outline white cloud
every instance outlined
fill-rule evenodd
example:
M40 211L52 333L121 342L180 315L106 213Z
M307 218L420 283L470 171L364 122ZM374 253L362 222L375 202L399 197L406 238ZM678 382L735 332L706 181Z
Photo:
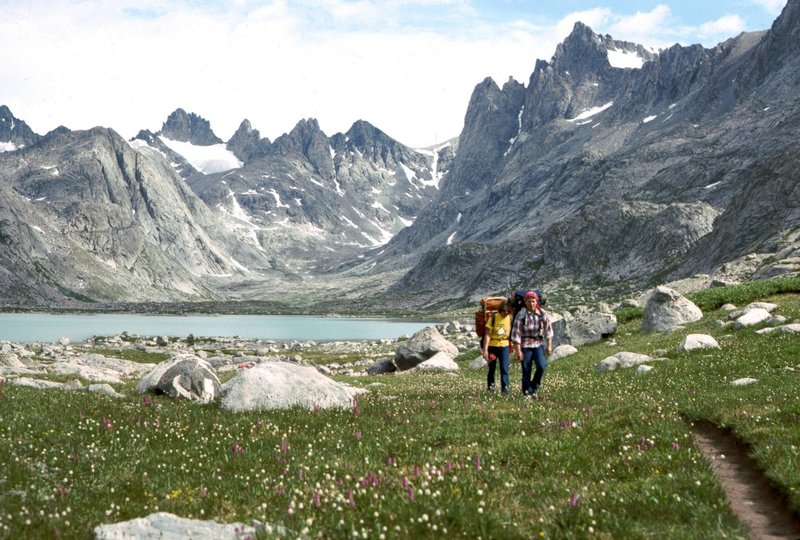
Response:
M737 15L726 15L714 21L711 21L700 26L698 33L704 36L716 37L721 36L726 36L730 37L738 34L745 30L746 25L742 18Z
M787 0L750 0L753 4L762 8L771 15L776 16L780 13L786 4Z

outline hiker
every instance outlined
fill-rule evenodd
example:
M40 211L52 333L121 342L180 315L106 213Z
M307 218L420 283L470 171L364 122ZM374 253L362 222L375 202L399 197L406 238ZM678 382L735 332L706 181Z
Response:
M553 330L549 315L540 307L538 294L534 291L528 291L524 298L525 307L519 311L513 323L511 338L514 347L517 360L521 361L522 379L522 392L524 397L537 398L542 379L547 366L547 359L545 354L550 355L552 351ZM532 368L535 363L535 370L532 377ZM544 345L546 340L546 352Z
M482 347L482 354L488 363L487 390L492 392L495 388L496 366L500 365L501 394L508 394L509 388L509 369L510 357L509 338L511 333L512 319L511 314L513 306L511 301L507 299L500 306L497 312L491 315L486 323Z

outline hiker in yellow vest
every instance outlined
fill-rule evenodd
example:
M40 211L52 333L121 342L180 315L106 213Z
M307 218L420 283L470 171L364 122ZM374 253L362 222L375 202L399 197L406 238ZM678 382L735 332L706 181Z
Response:
M500 306L498 311L490 316L486 323L482 351L483 356L488 363L487 390L492 392L495 388L495 382L496 366L500 364L501 393L508 394L509 388L509 369L510 357L509 340L511 332L512 322L511 316L512 310L512 304L510 300L506 300Z

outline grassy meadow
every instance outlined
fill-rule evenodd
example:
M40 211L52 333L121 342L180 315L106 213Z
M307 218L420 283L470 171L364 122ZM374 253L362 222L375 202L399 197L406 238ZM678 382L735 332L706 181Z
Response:
M523 400L519 393L520 367L512 360L512 395L486 394L484 369L468 369L478 350L466 351L456 359L463 369L456 374L419 373L338 379L371 390L345 411L292 410L234 414L180 400L134 394L135 381L120 390L130 397L121 400L90 393L32 389L0 383L0 538L91 538L93 527L163 511L190 518L262 524L258 538L677 538L687 539L746 538L748 534L729 509L722 490L691 438L691 421L707 420L729 429L752 446L751 455L785 494L795 512L800 509L800 337L786 334L757 335L753 329L722 329L718 307L730 297L740 306L758 298L780 304L776 314L800 319L800 285L792 280L717 289L691 298L706 309L706 318L674 334L641 334L636 314L624 318L613 341L582 347L578 354L551 363L542 386L543 400ZM596 364L620 350L652 354L659 350L668 351L649 374L638 374L635 368L598 375ZM688 332L714 335L722 349L679 354L676 347ZM729 382L744 377L759 379L756 384L734 388ZM313 351L304 351L304 359L315 360Z

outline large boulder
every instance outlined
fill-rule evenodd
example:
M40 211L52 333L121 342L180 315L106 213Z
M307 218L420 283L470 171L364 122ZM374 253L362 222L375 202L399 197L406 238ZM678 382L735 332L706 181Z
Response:
M553 347L557 347L561 344L570 343L568 335L568 321L566 317L558 313L552 311L546 310L546 312L550 318L554 334L553 337Z
M653 292L646 303L642 324L642 330L646 332L672 332L685 324L700 320L703 315L699 307L679 293L673 289L663 286L659 286Z
M209 362L192 354L180 354L156 365L138 384L136 389L138 393L152 392L169 395L171 397L181 397L202 403L208 403L214 400L219 395L221 386L214 369Z
M412 371L439 372L453 372L459 370L459 366L449 354L442 352L438 352L433 356L416 366Z
M566 334L564 342L577 347L588 344L596 343L600 341L604 338L612 335L616 332L617 326L617 319L615 315L608 310L606 305L606 309L594 310L584 310L572 315L565 315L566 325Z
M458 348L441 335L435 327L429 326L417 332L406 342L400 345L396 350L394 363L401 372L415 367L439 352L443 352L453 357L458 355Z
M339 383L325 376L313 367L278 361L264 361L249 369L244 370L222 386L222 397L221 408L235 412L280 409L299 407L310 410L335 408L344 409L352 407L354 398L365 390Z
M255 528L241 523L223 524L208 520L188 519L164 512L158 512L147 516L113 524L100 525L94 528L94 540L123 540L153 538L168 540L178 540L189 538L200 540L222 540L227 539L234 540L245 537L255 537L256 532Z
M686 352L701 349L719 349L720 347L717 341L712 336L704 334L689 334L683 338L679 346L679 351Z

